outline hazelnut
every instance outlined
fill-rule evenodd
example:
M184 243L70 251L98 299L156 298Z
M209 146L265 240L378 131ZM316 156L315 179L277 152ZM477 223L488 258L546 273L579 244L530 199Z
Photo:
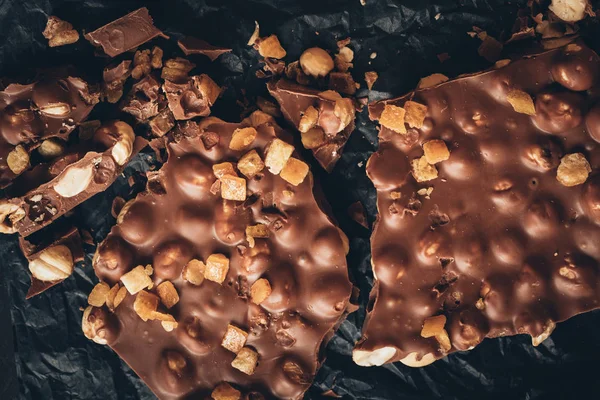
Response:
M73 197L84 191L92 181L94 170L94 164L90 164L82 167L76 166L69 167L62 173L57 178L53 188L56 193L65 198Z
M581 153L574 153L563 156L557 170L557 180L563 185L569 187L579 185L585 182L592 170L585 156Z
M269 297L272 291L270 283L267 279L262 278L255 281L252 285L250 289L250 293L251 301L256 304L260 304Z
M15 224L24 218L26 214L25 213L24 209L15 204L13 204L5 201L0 203L0 233L5 233L9 234L17 231Z
M300 65L305 74L309 75L315 78L323 77L329 74L334 69L334 63L332 57L324 50L315 46L314 48L310 48L304 51L300 57Z
M304 112L302 117L298 125L298 130L302 133L306 133L316 125L318 120L319 114L318 110L313 107L314 106L309 106Z
M571 23L579 21L585 18L586 11L590 5L588 0L552 0L549 8L557 17L566 22L571 22Z
M19 175L28 168L30 159L29 153L25 149L22 145L17 145L7 156L6 161L9 168L14 174Z
M63 154L65 150L65 144L62 140L54 138L44 140L37 150L40 155L46 159L52 159L57 157Z
M56 245L43 250L36 258L29 263L29 268L33 276L37 279L44 282L48 282L64 280L73 273L74 263L71 251L66 245Z

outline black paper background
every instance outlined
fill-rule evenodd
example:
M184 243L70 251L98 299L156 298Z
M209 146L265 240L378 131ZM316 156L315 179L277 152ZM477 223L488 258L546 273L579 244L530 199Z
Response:
M334 50L336 40L350 36L355 54L354 78L363 84L364 71L375 70L381 75L370 95L372 99L400 95L414 87L419 78L437 71L451 76L484 68L490 65L476 54L479 41L466 35L474 24L499 37L509 33L518 8L526 1L475 0L437 1L366 0L365 7L357 0L203 0L122 1L0 0L0 76L26 76L34 68L70 63L98 78L106 60L93 57L93 48L83 38L75 45L50 50L41 34L48 15L54 14L73 23L78 30L92 30L141 6L148 6L157 26L173 37L186 33L235 50L212 63L198 55L193 57L200 71L209 73L219 84L229 87L212 112L223 119L238 120L240 109L235 105L242 87L250 99L265 93L264 82L256 79L257 53L245 45L258 19L263 34L277 33L291 60L296 60L303 49L315 45ZM331 176L317 171L336 216L351 241L350 271L361 291L361 310L348 317L328 346L327 360L305 398L318 399L328 388L347 399L469 399L508 398L512 399L597 398L600 384L597 374L600 357L600 312L593 312L561 323L550 338L534 349L528 336L486 340L473 351L455 354L420 370L396 364L378 368L364 368L354 365L350 357L353 343L359 338L365 303L373 280L369 260L369 232L348 218L346 208L358 199L364 204L371 222L375 219L375 191L364 173L364 164L376 146L376 128L362 112L342 158ZM87 340L81 332L80 322L87 295L96 282L90 262L95 247L87 246L87 259L66 282L31 300L23 300L30 282L25 260L19 253L16 237L1 236L0 247L0 399L153 399L149 390L111 350ZM154 162L149 152L138 155L115 184L76 209L78 225L91 231L97 242L103 239L115 220L109 215L113 197L119 195L128 199L144 188L143 173ZM588 23L584 31L588 45L600 45L598 24ZM174 55L178 54L175 46L161 39L155 42ZM98 107L91 116L114 117L105 107ZM452 58L442 64L436 56L447 52ZM130 189L127 177L134 176L138 183ZM368 95L363 88L358 95Z

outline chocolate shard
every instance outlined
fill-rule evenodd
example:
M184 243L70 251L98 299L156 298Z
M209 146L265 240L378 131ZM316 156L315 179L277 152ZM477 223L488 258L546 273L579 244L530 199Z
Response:
M600 88L600 57L582 43L572 43L560 48L499 64L495 69L458 78L432 87L418 89L402 97L373 103L369 107L370 119L380 121L379 148L368 161L366 171L376 189L379 214L371 238L373 271L377 278L371 293L372 307L363 326L363 336L353 352L354 362L366 366L398 361L413 367L424 366L453 352L471 349L487 338L529 333L535 346L550 336L557 323L600 306L600 283L600 178L600 108L594 95Z
M167 39L170 38L154 26L152 17L150 16L147 8L143 7L124 16L85 35L85 38L96 47L101 47L108 56L113 57L135 48L159 36Z
M178 45L181 49L187 56L195 54L206 55L211 61L215 61L220 55L233 51L229 48L225 48L214 46L203 40L191 36L187 36L182 39L178 41Z
M313 181L307 165L295 151L291 135L284 131L262 112L258 111L240 123L228 123L213 117L180 123L167 138L168 160L160 170L149 175L147 191L125 205L117 220L117 224L99 246L93 265L99 279L112 287L121 282L126 286L128 295L112 313L107 306L85 310L82 329L88 338L112 347L148 385L158 398L204 398L212 392L212 398L256 398L253 392L259 387L263 398L302 398L323 359L325 344L347 313L352 290L346 266L347 247L341 232L323 211L313 193ZM215 182L220 182L218 191L210 192ZM228 382L221 382L212 376L225 376ZM218 139L205 141L211 135Z
M80 78L72 77L49 77L28 85L14 84L8 85L0 94L0 188L6 187L19 175L26 171L30 166L30 154L43 140L54 137L66 140L79 123L85 120L99 99L99 94L90 89L87 83Z
M325 92L297 84L286 79L271 80L267 86L270 93L277 101L285 118L301 131L303 146L311 149L317 161L327 172L331 172L340 158L344 147L355 127L355 109L351 100L341 96L336 92L330 90ZM309 108L314 109L314 115L311 121L307 122L309 114Z

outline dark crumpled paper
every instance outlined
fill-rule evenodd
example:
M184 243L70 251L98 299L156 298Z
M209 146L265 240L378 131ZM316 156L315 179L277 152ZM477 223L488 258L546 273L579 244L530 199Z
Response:
M141 6L148 6L157 26L175 38L188 34L234 50L211 63L200 55L191 59L227 89L212 113L224 119L239 120L240 107L236 104L243 87L251 103L256 95L265 95L264 81L256 79L257 53L245 45L258 19L263 34L277 33L291 60L297 59L303 49L315 45L334 50L336 41L350 36L355 55L353 75L362 86L357 95L375 99L399 95L413 88L420 77L439 71L451 76L488 67L488 63L476 54L479 41L466 35L475 24L497 37L509 33L518 8L526 1L474 0L365 0L365 7L357 0L202 0L124 1L0 0L0 76L27 76L27 69L70 63L98 78L105 61L94 57L94 49L83 38L75 45L50 50L41 34L48 15L56 15L72 23L80 31L90 31ZM348 217L347 207L358 200L364 204L370 223L375 220L375 191L364 173L366 161L376 147L377 130L364 112L358 117L357 126L337 167L330 176L315 168L341 227L350 236L351 250L348 258L352 277L360 289L360 310L347 318L327 348L327 358L306 398L316 399L329 390L346 399L468 399L509 398L514 399L597 398L600 386L596 371L600 355L600 312L579 316L559 325L551 337L535 349L526 335L485 341L473 351L454 354L423 369L412 369L400 363L371 369L357 366L350 360L353 343L358 339L372 279L368 231ZM87 295L97 280L90 265L95 246L86 246L87 258L64 283L26 302L24 298L30 282L25 260L19 251L16 237L1 236L0 249L0 399L149 399L155 396L110 349L87 340L80 331L81 317ZM89 230L96 241L102 241L114 221L109 212L115 195L129 199L144 188L144 172L156 163L149 150L138 155L112 187L74 210L80 227ZM365 90L364 71L377 71L380 77L370 94ZM600 43L597 24L589 23L587 42L597 49ZM154 42L166 49L166 55L177 54L176 46L161 39ZM99 106L91 117L110 118L109 107ZM441 64L436 55L447 52L451 58ZM127 182L131 175L138 182L131 189ZM9 308L14 328L6 320Z

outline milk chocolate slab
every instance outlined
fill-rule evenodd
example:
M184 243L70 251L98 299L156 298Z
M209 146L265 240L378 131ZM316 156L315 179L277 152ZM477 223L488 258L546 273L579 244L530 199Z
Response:
M81 237L77 228L73 227L68 221L63 224L58 223L28 238L19 237L19 245L22 252L29 262L39 259L41 254L45 251L53 247L60 246L66 246L70 252L70 260L73 264L84 260L84 255ZM26 299L33 297L60 283L66 278L62 279L46 281L38 279L33 274L31 277L31 285L26 295Z
M128 14L96 30L85 35L85 38L96 47L101 47L108 56L113 57L135 48L159 36L169 39L165 34L154 26L152 17L150 16L147 8L143 7Z
M178 41L178 45L181 49L187 56L195 54L205 55L212 61L216 60L219 56L225 53L231 52L232 49L214 46L205 41L191 36L188 36Z
M10 84L0 93L0 187L7 187L15 177L28 169L30 152L45 139L53 137L66 139L79 123L85 120L99 99L99 95L91 90L86 82L79 78L73 77L59 78L49 77L28 85Z
M267 86L270 93L277 101L285 118L291 123L298 128L304 114L309 107L313 107L319 112L317 121L313 129L323 130L323 137L310 147L316 159L325 170L331 172L340 158L344 147L355 126L355 119L354 110L345 110L352 113L347 125L340 124L340 116L335 107L336 103L331 97L322 94L333 91L326 92L300 85L287 79L271 80ZM344 129L339 129L342 125Z
M600 146L600 111L597 94L600 87L600 58L582 43L571 45L514 61L500 68L460 78L428 88L420 89L399 98L374 103L369 106L370 117L381 122L379 149L367 163L367 173L377 190L378 217L371 240L373 272L376 278L361 339L354 350L353 358L360 365L378 365L399 360L410 366L424 366L455 351L471 349L486 338L529 333L535 346L551 335L556 323L600 307ZM422 124L414 116L419 104L428 107ZM402 112L392 106L401 107L411 118L389 118ZM441 153L430 146L449 150L449 159Z
M108 237L99 247L93 262L97 277L111 287L124 282L131 287L135 272L144 286L127 295L112 314L107 306L89 307L84 314L83 329L87 336L97 342L110 345L136 372L160 399L210 398L212 392L235 391L245 398L280 398L299 399L308 388L323 358L325 345L345 316L352 288L346 268L347 243L345 237L322 210L313 193L313 179L308 169L298 175L290 170L302 170L303 163L295 152L279 172L281 153L290 158L291 137L274 123L272 117L257 111L240 124L228 123L213 117L202 120L181 122L168 136L168 160L158 172L150 177L147 191L125 205ZM143 321L138 313L155 300L160 288L166 289L172 285L178 296L158 306L158 316L171 315L174 320L163 327L160 319ZM246 195L234 200L225 200L230 182L245 180ZM253 373L239 359L253 354L259 357ZM203 278L189 272L200 263L205 269ZM252 140L238 141L242 132L251 132ZM229 325L232 339L223 341ZM253 162L239 161L250 153ZM229 269L216 268L227 263Z
M94 149L87 151L75 151L59 157L51 163L38 166L23 176L23 182L18 184L12 193L14 197L0 201L0 233L18 233L24 237L48 225L65 213L94 195L105 190L120 174L131 157L147 144L142 138L136 138L132 128L122 121L107 122L95 132L93 140L96 145Z

